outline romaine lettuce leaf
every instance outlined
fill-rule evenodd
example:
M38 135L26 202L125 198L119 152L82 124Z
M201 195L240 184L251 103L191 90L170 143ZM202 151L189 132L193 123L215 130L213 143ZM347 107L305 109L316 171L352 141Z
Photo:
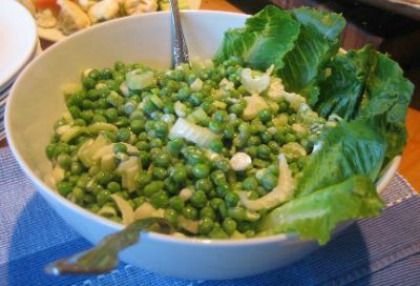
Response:
M335 13L323 12L304 7L293 10L293 14L296 20L301 23L301 27L299 35L294 47L284 58L285 66L278 71L277 75L282 78L287 91L299 93L307 98L310 105L313 105L317 100L319 89L317 84L319 75L327 61L336 54L340 46L339 36L345 25L343 17Z
M377 125L377 121L369 120L356 120L349 123L342 121L336 128L329 128L325 131L320 140L320 147L310 157L308 163L302 171L302 175L299 181L295 196L300 197L308 195L319 189L336 184L357 175L364 175L369 177L373 183L375 182L382 167L387 149L387 142Z
M338 55L327 66L331 71L331 75L320 81L320 95L315 109L321 116L326 117L332 114L336 114L347 120L360 119L375 119L378 128L384 132L388 143L387 158L391 159L401 153L406 143L406 134L405 121L406 115L413 91L413 85L404 77L401 69L398 64L385 55L377 52L368 47L366 47L358 51L350 51L344 55Z
M324 79L320 80L320 95L314 109L320 115L326 118L332 114L336 114L346 120L354 119L358 111L359 106L365 91L366 79L369 73L374 54L369 45L359 51L349 51L344 54L338 54L326 67L328 74Z
M297 233L302 239L317 239L320 244L325 244L330 238L332 232L338 223L351 219L375 216L379 215L383 205L370 178L366 176L358 175L337 184L331 185L312 193L307 196L295 199L275 209L265 216L261 222L259 231L273 233L288 233L292 232Z
M264 70L273 65L277 68L284 66L283 59L285 54L293 48L293 42L297 39L299 32L299 23L293 19L290 13L271 5L263 9L263 10L247 20L244 28L228 30L225 34L222 43L214 57L215 62L222 62L232 56L236 56L240 57L253 68Z
M387 158L391 159L395 156L400 154L406 144L406 140L407 136L406 132L405 121L408 109L410 103L414 88L413 84L403 76L403 71L396 62L392 60L386 55L375 52L376 60L367 79L365 95L360 106L357 118L363 118L382 117L382 126L386 131L386 135L389 146L387 153Z

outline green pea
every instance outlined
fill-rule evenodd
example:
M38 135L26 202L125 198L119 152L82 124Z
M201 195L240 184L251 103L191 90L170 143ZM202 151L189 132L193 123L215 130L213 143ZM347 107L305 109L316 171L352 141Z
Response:
M210 121L209 124L209 129L215 133L219 134L220 133L223 131L223 126L220 122L216 121Z
M276 187L277 183L277 177L269 173L268 174L266 173L261 180L261 183L265 190L270 191Z
M251 135L247 142L247 146L257 146L261 144L261 140L258 136L254 135L252 137Z
M223 142L221 140L215 139L217 140L213 140L210 142L210 146L209 146L212 151L217 153L221 153L223 149Z
M229 112L238 115L236 116L240 116L244 110L246 106L246 104L241 103L237 103L232 105L229 107Z
M184 145L185 143L185 141L181 138L177 138L172 140L167 143L167 148L170 153L175 155L179 153Z
M199 191L204 191L205 193L209 193L213 188L213 186L210 180L206 178L202 179L200 179L196 181L195 185L195 189Z
M178 219L178 215L176 210L172 209L166 209L165 212L164 217L171 225L176 227L177 225Z
M107 120L106 117L102 115L98 114L95 114L92 119L92 122L96 123L99 122L105 122L106 124Z
M102 79L112 79L112 70L108 68L104 68L106 69L102 69L99 73L99 77Z
M72 163L72 159L71 159L70 155L66 154L60 154L57 158L58 164L64 169L69 169Z
M153 178L159 180L164 180L168 175L168 171L166 169L158 167L155 167L153 170Z
M229 235L231 235L236 231L237 227L237 222L233 219L228 217L224 219L222 225L223 230Z
M190 199L191 205L197 208L201 208L205 206L207 202L207 197L204 191L195 191L191 197Z
M213 230L214 224L213 220L210 218L207 217L200 219L198 225L199 233L204 235L208 234Z
M226 183L219 183L216 188L217 195L220 197L224 197L227 193L231 191L231 189L228 183L224 182Z
M188 177L188 173L186 168L183 166L175 166L170 175L173 180L177 183L181 183L185 181Z
M169 198L167 193L163 191L158 191L158 192L152 195L150 201L152 205L156 208L162 208L166 207L169 203Z
M95 87L96 83L96 82L93 78L87 77L85 77L82 81L83 87L87 89L93 89Z
M146 172L142 172L137 176L136 180L138 183L140 188L142 188L148 184L152 180L151 175L147 174Z
M253 177L249 177L244 180L242 186L243 184L244 189L248 191L256 190L259 184L257 178Z
M73 123L75 126L85 126L87 125L85 120L82 119L82 118L78 118L74 120Z
M130 138L131 134L129 129L127 128L120 128L117 133L117 137L119 141L126 142L128 142Z
M219 186L225 184L226 184L226 177L224 172L220 170L216 170L211 173L211 179L215 185Z
M64 182L59 182L57 185L58 192L63 196L67 196L68 195L72 192L73 188L73 184L69 183L70 182L66 182L62 181Z
M135 145L138 150L148 151L150 147L148 143L149 142L143 141L138 141Z
M187 206L183 208L183 214L185 218L189 219L194 220L198 217L198 213L197 209L192 206Z
M222 123L226 121L228 117L228 115L226 111L224 110L217 110L213 115L214 119L219 122Z
M68 110L74 119L75 118L80 118L81 114L81 109L77 106L70 106L68 109Z
M166 168L169 167L170 163L171 163L171 159L170 155L166 152L165 151L161 151L161 152L157 154L154 160L155 165L158 167Z
M291 142L295 142L297 138L296 137L296 136L291 133L289 133L285 135L285 142L289 143Z
M267 131L262 132L260 136L263 143L267 143L271 141L269 140L272 140L273 136L271 133L266 130Z
M85 91L81 90L72 94L67 101L67 105L70 106L75 106L82 107L83 103L86 97L86 95Z
M164 182L162 181L152 181L144 187L143 192L143 193L146 197L150 197L154 194L160 191L164 188Z
M46 146L45 152L48 158L48 159L52 160L56 153L56 145L54 144L50 144Z
M94 112L91 110L83 110L81 114L81 118L87 123L89 123L93 121L94 116Z
M185 202L184 201L180 196L175 196L171 198L170 197L169 203L170 207L175 210L179 213L182 213L183 211Z
M223 131L223 136L228 139L231 139L235 137L235 132L234 127L228 124L229 125L225 125Z
M97 202L99 206L102 206L108 202L112 201L111 200L111 197L109 191L105 190L102 189L102 190L98 192L97 197Z
M161 138L165 138L168 134L169 131L167 123L166 123L163 121L159 121L155 123L155 128L154 130L157 137Z
M82 164L81 164L78 162L72 162L70 168L71 173L74 175L79 175L83 172L83 168Z
M152 138L149 143L150 148L162 147L163 145L162 139L158 138Z
M85 194L84 190L82 188L78 187L74 187L72 191L72 195L76 200L81 201L82 201Z
M230 207L232 208L228 208L228 217L229 217L237 221L242 221L247 220L246 209L245 209L242 207Z
M264 159L269 159L271 154L271 150L267 145L263 144L262 144L258 146L258 157Z
M227 206L228 207L236 207L239 202L239 196L234 192L227 192L224 198L225 202Z
M229 238L229 237L223 229L219 228L213 228L213 230L209 233L209 237L213 239L225 239Z
M128 150L126 145L122 143L117 143L113 144L113 152L116 153L127 153Z
M133 199L132 198L133 208L135 209L139 207L141 205L146 201L145 197L141 196L140 196L138 197L137 197Z
M107 190L111 193L116 193L121 191L121 187L119 183L114 181L112 181L108 183L106 189L107 187Z
M228 173L227 172L232 169L231 168L229 160L225 158L221 158L223 159L218 159L218 160L214 162L214 167L220 170L224 173Z
M143 131L144 131L144 122L142 120L138 119L135 119L130 122L130 127L133 132L133 133L138 134Z
M95 177L96 182L101 185L104 186L105 186L112 180L114 176L112 172L103 170L103 171L98 172Z
M147 100L144 105L143 107L143 111L147 114L149 115L158 109L156 105L150 100Z
M199 163L200 164L195 165L192 170L193 172L193 174L196 178L201 179L199 178L204 178L208 176L210 172L210 168L207 165Z
M271 120L272 118L272 114L271 110L266 108L267 109L264 109L259 112L258 111L258 116L259 120L261 120L263 122L267 122Z
M140 150L139 153L139 157L143 168L147 169L150 164L151 160L151 157L149 153L145 150Z
M199 214L200 218L204 218L207 217L213 220L216 220L216 215L212 207L208 206L204 206L204 207L200 209L200 213Z
M92 89L87 92L87 98L92 101L95 101L102 97L102 91L96 89Z

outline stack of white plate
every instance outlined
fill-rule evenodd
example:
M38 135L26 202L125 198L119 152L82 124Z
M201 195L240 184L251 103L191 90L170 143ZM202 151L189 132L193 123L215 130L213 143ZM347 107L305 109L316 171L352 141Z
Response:
M0 0L0 88L0 141L5 137L3 117L4 117L5 106L7 102L7 97L12 86L18 75L40 50L35 21L29 12L19 2L12 0Z

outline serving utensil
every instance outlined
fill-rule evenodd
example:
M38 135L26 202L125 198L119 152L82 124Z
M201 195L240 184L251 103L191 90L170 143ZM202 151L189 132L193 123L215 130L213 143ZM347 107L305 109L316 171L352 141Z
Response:
M188 50L182 28L181 21L180 13L178 4L178 0L169 0L171 8L171 33L172 55L172 69L182 64L189 64L189 57Z
M91 249L56 261L51 263L45 267L45 272L57 276L65 274L97 274L106 273L115 268L118 264L118 253L124 249L139 242L140 238L140 232L155 227L154 231L165 234L169 234L175 230L173 228L165 219L154 217L144 219L135 221L120 231L105 237L98 245Z

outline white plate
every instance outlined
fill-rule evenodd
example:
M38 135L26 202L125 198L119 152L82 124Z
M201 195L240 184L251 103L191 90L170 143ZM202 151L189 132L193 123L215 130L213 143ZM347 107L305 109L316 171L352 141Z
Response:
M17 74L30 59L34 56L37 43L37 33L35 21L29 12L20 4L12 0L1 0L0 3L0 84L0 91L3 86L9 85Z
M62 34L62 32L55 28L48 29L44 28L38 27L38 34L40 38L53 42L57 42L66 38L66 36ZM187 0L189 4L190 10L197 10L200 8L201 4L201 0Z

